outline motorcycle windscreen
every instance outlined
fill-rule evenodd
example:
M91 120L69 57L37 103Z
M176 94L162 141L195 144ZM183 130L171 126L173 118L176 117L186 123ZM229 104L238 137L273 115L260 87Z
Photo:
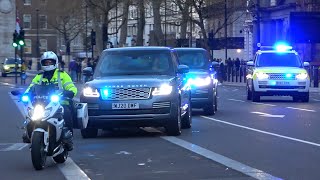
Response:
M50 103L50 99L51 95L55 94L57 90L57 86L56 85L51 83L52 84L48 84L36 85L32 86L29 92L32 100L33 105L34 104L39 104L46 105Z

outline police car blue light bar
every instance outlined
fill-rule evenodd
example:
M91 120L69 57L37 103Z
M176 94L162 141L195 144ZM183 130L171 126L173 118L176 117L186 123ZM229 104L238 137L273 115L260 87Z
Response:
M278 43L275 45L275 49L280 52L282 52L292 50L292 46L290 46L284 43Z

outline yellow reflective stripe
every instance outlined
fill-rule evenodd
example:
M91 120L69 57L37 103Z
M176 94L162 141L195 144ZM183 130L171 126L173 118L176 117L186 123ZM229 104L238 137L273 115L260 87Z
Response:
M64 84L63 87L65 90L67 86L71 84L73 84L73 82L68 82Z

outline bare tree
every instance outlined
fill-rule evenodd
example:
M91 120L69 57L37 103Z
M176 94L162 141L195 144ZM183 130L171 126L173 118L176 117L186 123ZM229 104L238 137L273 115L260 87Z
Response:
M119 45L120 47L124 46L124 45L126 42L127 34L128 18L129 12L129 8L131 1L132 0L124 0L122 8L123 14L122 19L122 23L121 21L122 26L120 32L120 36Z
M144 40L143 38L145 26L146 21L145 18L145 10L144 5L145 7L145 1L143 0L138 0L137 4L138 8L138 11L139 15L137 28L138 28L137 35L137 45L139 46L143 46L144 44Z
M238 3L232 4L233 5L227 7L227 17L224 17L224 7L225 3L224 0L211 0L211 5L206 5L207 0L191 0L194 11L198 17L197 18L193 18L192 21L199 27L204 40L203 42L203 46L207 49L209 49L208 44L208 40L207 31L205 27L205 20L209 17L226 18L226 21L225 21L216 27L214 33L213 31L213 35L214 35L224 28L226 24L227 26L232 24L245 14L245 11L239 15L235 15L235 12L241 10L241 8L245 9L245 4L241 3L242 1L239 0Z
M190 14L191 0L177 0L175 1L181 12L181 24L180 22L181 27L180 38L182 39L186 39L187 27L188 23L190 20Z
M161 18L160 9L162 1L163 0L151 0L152 4L153 13L154 21L154 36L155 40L154 45L161 46L159 45L164 45L164 38L163 32L161 26Z
M70 49L71 43L83 30L85 26L85 21L81 11L82 6L81 2L77 1L74 1L67 5L69 6L65 6L58 8L53 8L51 9L55 9L55 14L57 14L54 19L50 19L48 22L49 26L58 31L62 36L64 40L64 42L66 46L66 51L67 55L71 54ZM62 3L61 0L58 0L51 4L50 5L58 7L59 4Z

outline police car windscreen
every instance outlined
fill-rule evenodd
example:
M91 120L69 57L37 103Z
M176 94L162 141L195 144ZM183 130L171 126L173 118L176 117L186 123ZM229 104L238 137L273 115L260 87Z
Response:
M15 59L13 58L8 58L5 62L5 64L15 64ZM20 64L21 64L21 60L19 59L17 59L17 63Z
M123 50L121 51L110 51L103 54L100 60L96 70L95 75L97 77L124 75L172 75L174 72L170 53L168 51L158 50Z
M296 67L302 67L302 64L299 58L296 54L292 53L263 53L258 56L258 58L256 64L257 67L262 67L277 66Z
M179 58L180 63L186 65L191 69L207 69L209 61L204 52L200 51L177 51Z

